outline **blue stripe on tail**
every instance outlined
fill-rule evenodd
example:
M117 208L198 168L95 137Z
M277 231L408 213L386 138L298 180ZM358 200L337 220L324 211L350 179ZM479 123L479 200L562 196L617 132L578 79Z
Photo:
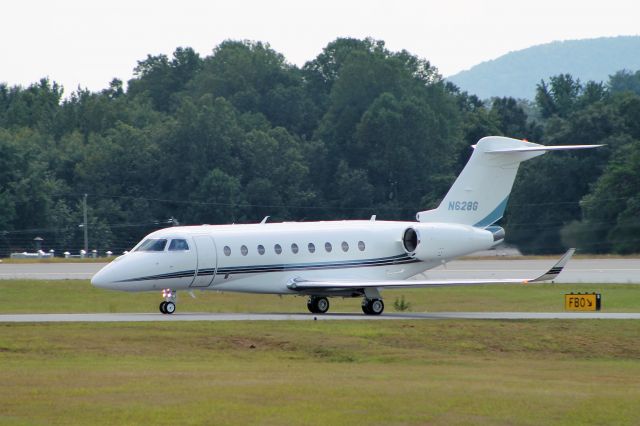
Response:
M472 226L484 228L496 222L503 217L504 212L506 208L509 196L508 196L500 203L498 205L495 209L484 218Z

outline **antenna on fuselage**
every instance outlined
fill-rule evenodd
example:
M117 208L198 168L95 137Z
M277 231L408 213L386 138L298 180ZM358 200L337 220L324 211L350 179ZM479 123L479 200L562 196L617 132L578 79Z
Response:
M265 224L269 218L271 216L265 216L263 220L259 223L261 224Z

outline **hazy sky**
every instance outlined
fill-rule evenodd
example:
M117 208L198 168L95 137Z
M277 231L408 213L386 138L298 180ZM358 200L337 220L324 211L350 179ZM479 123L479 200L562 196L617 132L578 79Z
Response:
M177 46L190 46L204 56L225 39L249 39L267 42L291 62L300 65L316 56L326 44L338 37L371 37L384 40L392 51L405 49L430 61L446 76L514 50L556 40L640 34L640 0L578 1L546 0L527 1L509 0L441 0L435 1L379 0L327 0L312 2L301 0L230 0L226 1L164 0L145 1L127 0L94 1L88 0L17 0L5 2L0 10L0 82L27 85L46 76L64 85L66 95L80 86L95 90L104 89L112 78L129 79L137 62L150 54L171 54Z

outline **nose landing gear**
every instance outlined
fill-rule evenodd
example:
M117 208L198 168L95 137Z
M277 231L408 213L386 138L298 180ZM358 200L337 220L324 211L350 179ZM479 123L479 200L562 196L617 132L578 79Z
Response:
M162 289L162 295L165 300L159 304L159 309L162 314L172 314L175 312L176 308L175 302L176 298L176 292L170 289Z

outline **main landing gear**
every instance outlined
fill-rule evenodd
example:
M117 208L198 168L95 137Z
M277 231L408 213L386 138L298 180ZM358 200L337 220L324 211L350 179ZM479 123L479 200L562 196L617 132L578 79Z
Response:
M308 310L312 313L323 314L327 312L329 308L329 300L325 297L314 296L310 296L307 303Z
M362 310L365 314L370 315L380 315L384 310L384 305L383 300L378 298L372 299L364 298L362 302Z
M172 314L175 312L176 308L175 302L176 298L176 292L170 289L162 289L162 295L165 300L159 304L159 309L162 314Z
M368 315L380 315L384 310L384 303L382 299L378 297L376 298L369 298L365 297L362 302L362 311ZM325 314L329 309L329 302L326 297L318 296L310 296L307 303L307 306L310 312L316 314Z

